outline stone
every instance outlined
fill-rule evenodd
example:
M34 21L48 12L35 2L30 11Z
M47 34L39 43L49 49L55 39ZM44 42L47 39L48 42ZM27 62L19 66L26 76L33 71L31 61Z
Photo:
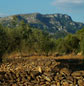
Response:
M37 70L41 73L42 73L42 69L39 65L37 68Z
M17 84L12 84L12 86L17 86Z
M61 84L64 86L69 86L69 83L66 81Z
M49 77L44 75L44 79L50 82L51 80Z
M84 76L84 71L78 71L74 72L71 74L73 78L78 79L82 79L83 77L81 76Z
M51 86L56 86L56 84L52 84Z
M14 85L19 86L24 86L22 85L27 86L77 86L75 85L79 86L83 86L84 82L84 71L76 71L72 72L71 69L67 68L69 66L65 66L59 62L59 65L57 61L56 63L56 58L48 57L44 58L34 59L26 58L26 60L22 60L21 58L21 62L19 59L19 61L15 61L11 64L12 63L5 63L5 64L0 66L0 86L10 86Z
M78 80L78 85L80 86L84 86L84 80Z
M57 81L56 84L56 86L61 86L59 81Z
M67 68L63 68L60 70L60 74L67 76L71 76L69 75L71 74L69 69Z

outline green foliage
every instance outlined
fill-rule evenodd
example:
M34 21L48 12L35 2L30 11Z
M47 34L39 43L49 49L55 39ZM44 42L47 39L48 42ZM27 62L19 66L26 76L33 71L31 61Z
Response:
M43 40L41 48L44 53L48 56L48 54L52 52L53 53L55 49L56 46L55 41L56 40L51 39L50 40L48 36L47 36L43 38Z
M67 54L71 52L71 48L67 42L67 41L63 39L59 41L57 47L57 51L61 53Z
M58 39L59 38L63 38L68 35L68 33L64 31L58 31L53 35L51 35L52 37Z
M6 42L8 46L7 45L6 53L11 53L16 51L17 52L21 53L22 56L22 53L26 53L25 52L30 55L35 53L39 55L43 54L48 55L48 53L56 51L55 50L55 43L54 39L51 39L49 34L40 30L33 28L32 28L26 24L25 23L24 21L21 21L20 26L17 27L12 29L10 28L6 28L5 27L4 32L6 32L7 37L4 38L8 38L7 42ZM5 43L4 41L3 45ZM5 51L4 49L3 51Z
M72 52L77 53L79 49L79 45L80 47L79 43L80 41L77 36L70 34L69 35L64 38L65 39L58 39L57 44L57 51L59 51L59 52L67 54Z
M6 33L4 30L2 25L0 25L0 62L2 62L2 57L5 52L6 52L7 46L7 39L8 41Z
M80 50L84 55L84 29L82 29L75 34L73 34L75 35L71 34L68 35L64 38L57 39L51 36L52 35L47 32L44 32L41 30L34 28L32 28L23 21L21 21L20 24L21 25L14 28L10 28L6 27L4 29L2 25L0 25L0 62L2 61L2 57L6 54L9 54L15 52L20 53L22 57L23 52L24 53L27 53L27 55L36 55L34 54L41 55L47 55L45 56L51 55L57 52L59 53L68 54L74 52L74 53L78 53Z
M77 31L76 36L79 38L80 42L80 49L79 47L80 51L80 53L81 51L84 56L84 26L81 30Z
M82 39L80 42L80 48L82 52L83 56L84 54L84 35Z
M76 34L81 41L84 35L84 26L82 29L76 32Z
M69 36L65 37L65 41L66 40L68 45L69 45L72 52L77 53L79 46L79 41L80 41L77 36L73 35L67 35Z

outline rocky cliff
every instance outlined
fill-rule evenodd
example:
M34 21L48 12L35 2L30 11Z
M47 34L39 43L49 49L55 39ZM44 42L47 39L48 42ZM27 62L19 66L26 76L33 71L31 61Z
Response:
M11 27L12 26L11 22L12 24L11 20L12 22L14 18L12 17L17 17L17 24L22 20L26 23L33 27L38 28L42 30L49 31L47 32L54 33L60 31L60 32L64 31L62 32L67 32L74 33L78 30L82 28L84 25L83 23L81 23L73 21L71 17L65 14L43 14L37 13L33 13L31 14L26 14L18 15L10 16L2 18L0 18L0 23L4 24L3 25Z

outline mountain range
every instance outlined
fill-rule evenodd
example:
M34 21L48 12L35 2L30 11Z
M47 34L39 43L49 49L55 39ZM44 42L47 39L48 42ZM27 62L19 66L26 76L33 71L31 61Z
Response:
M32 27L40 29L46 31L50 33L62 32L69 33L74 33L78 30L82 28L84 25L83 23L73 21L71 17L69 15L65 14L44 14L36 13L33 13L29 14L22 14L10 16L5 17L1 18L0 19L0 23L4 25L3 26L13 27L12 26L12 22L15 16L17 19L17 25L15 26L17 26L19 22L23 20L26 24L28 24Z

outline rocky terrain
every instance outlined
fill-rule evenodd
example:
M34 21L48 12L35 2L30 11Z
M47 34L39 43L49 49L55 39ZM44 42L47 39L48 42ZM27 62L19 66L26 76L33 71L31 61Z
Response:
M36 13L33 13L29 14L22 14L11 16L6 17L2 18L0 18L0 23L4 25L4 26L13 27L13 24L12 23L15 18L16 20L17 25L16 25L17 27L21 20L22 22L22 20L27 24L28 24L32 27L40 29L44 31L46 31L50 33L54 33L59 32L63 33L63 32L67 33L67 32L71 33L75 33L77 30L81 29L84 25L83 23L73 21L71 17L69 15L65 14L44 14Z
M47 58L43 57L37 58L25 57L23 60L22 58L10 60L6 63L4 63L0 65L0 86L84 86L84 64L83 60L79 59L56 59L60 57L45 57Z

